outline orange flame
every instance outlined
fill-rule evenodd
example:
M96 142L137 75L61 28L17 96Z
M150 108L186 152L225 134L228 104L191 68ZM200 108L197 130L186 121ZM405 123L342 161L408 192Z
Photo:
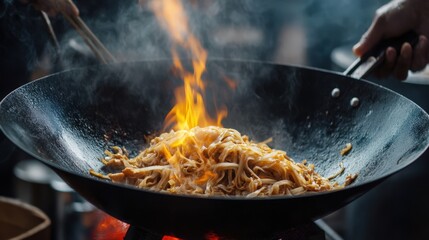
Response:
M154 0L151 5L156 17L161 24L168 32L173 42L171 51L173 60L173 66L183 79L184 83L182 87L177 88L175 92L176 104L167 115L164 124L164 128L172 127L176 130L187 130L197 126L204 127L212 125L221 126L221 121L227 114L226 108L217 112L217 118L212 118L205 109L204 96L205 85L202 80L202 76L206 69L207 53L198 40L191 32L185 10L180 0ZM192 58L192 62L193 72L187 71L184 67L180 59L177 49L178 46L189 52Z
M182 4L181 0L152 0L151 7L158 21L162 27L166 29L172 40L172 47L171 51L174 69L183 79L183 86L175 90L176 105L170 111L165 118L164 127L166 129L171 127L175 130L188 130L197 126L203 127L210 126L222 126L221 121L227 114L227 110L223 108L217 111L215 119L211 117L206 110L204 100L204 93L206 86L202 80L202 76L206 70L207 53L198 40L191 32L185 10ZM180 59L178 49L179 47L184 50L190 53L192 60L192 64L193 72L186 70ZM180 150L173 153L165 146L163 146L163 153L171 165L177 166L178 162L177 159L182 156ZM188 141L192 141L192 138L188 138L184 136L178 137L172 144L172 146L187 145ZM203 183L216 174L208 170L196 180ZM232 79L225 77L225 81L231 89L235 89L236 85ZM210 232L206 237L207 240L219 240L220 237ZM180 240L179 238L168 236L164 236L161 240Z

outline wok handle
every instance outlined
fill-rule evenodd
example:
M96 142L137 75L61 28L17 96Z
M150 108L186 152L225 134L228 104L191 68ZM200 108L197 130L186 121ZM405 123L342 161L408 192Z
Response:
M411 43L409 44L414 47L418 42L419 36L415 31L410 31L398 37L389 39L381 42L368 52L361 57L354 61L351 66L346 69L343 74L354 78L359 79L363 78L370 74L376 67L384 61L386 49L389 47L394 47L398 53L405 42Z

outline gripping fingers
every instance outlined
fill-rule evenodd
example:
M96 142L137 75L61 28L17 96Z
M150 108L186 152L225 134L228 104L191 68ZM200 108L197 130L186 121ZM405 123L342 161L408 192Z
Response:
M412 62L411 69L413 72L418 71L424 69L426 65L428 60L427 57L427 52L429 51L428 40L425 36L421 36L420 35L418 44L415 47L413 51Z
M412 62L412 48L410 44L408 43L404 43L401 48L400 54L397 61L395 66L394 73L395 77L401 80L405 80L406 79L408 74L408 70L410 69Z
M396 50L392 47L388 47L386 51L386 57L384 60L383 64L377 69L376 74L377 78L385 78L389 76L392 72L394 68L397 58L397 54Z
M70 0L30 0L29 3L32 3L35 8L39 10L44 11L50 16L54 16L59 13L62 12L68 15L73 16L77 16L79 15L79 11L75 4Z

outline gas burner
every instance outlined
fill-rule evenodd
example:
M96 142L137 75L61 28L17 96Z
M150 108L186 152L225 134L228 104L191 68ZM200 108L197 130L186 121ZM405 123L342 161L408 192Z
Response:
M334 236L329 236L328 233L320 223L312 222L298 226L290 228L280 233L261 239L272 240L321 240L338 239ZM130 226L125 236L124 240L181 240L183 239L173 237L154 234L137 227ZM210 240L225 240L244 239L242 238L235 238L218 236L214 234L208 234L205 239ZM249 239L247 236L245 239Z
M136 227L130 226L125 236L124 240L163 240L163 236L161 235L153 234L140 228Z

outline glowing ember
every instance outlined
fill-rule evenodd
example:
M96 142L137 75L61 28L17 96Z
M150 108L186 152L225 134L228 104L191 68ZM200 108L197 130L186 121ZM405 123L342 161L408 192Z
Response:
M103 214L100 221L95 230L92 239L97 240L123 240L129 227L129 224L127 224L116 219L106 214Z
M206 240L220 240L220 237L213 233L210 233L206 235Z
M154 0L151 6L159 22L168 32L173 42L173 45L171 50L174 68L180 75L183 79L184 85L175 91L176 104L167 115L164 124L164 128L167 129L171 127L175 130L188 130L197 126L203 127L210 126L221 126L221 121L227 115L227 111L223 109L218 112L216 118L210 117L205 108L204 99L204 94L205 86L201 78L206 69L207 52L203 48L198 40L192 33L189 26L187 17L183 6L180 0ZM192 59L193 73L186 70L180 60L178 52L178 46L190 53Z
M130 225L108 215L100 211L100 220L98 224L94 230L93 235L91 239L98 240L123 240L128 230ZM218 240L220 239L216 234L212 233L208 233L204 239L207 240ZM183 239L171 236L164 235L161 240L183 240Z
M168 236L163 236L162 240L182 240L179 238Z
M220 240L220 236L219 238L216 234L212 233L210 233L206 235L205 240ZM163 236L162 240L184 240L179 238L168 236Z

